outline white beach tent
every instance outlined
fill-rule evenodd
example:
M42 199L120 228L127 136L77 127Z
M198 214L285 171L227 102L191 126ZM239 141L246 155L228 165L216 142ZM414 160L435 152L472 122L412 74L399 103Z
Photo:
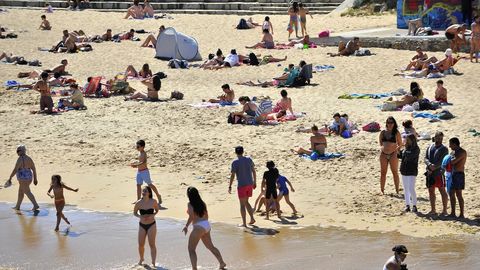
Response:
M186 35L182 33L178 32L173 28L167 28L158 36L156 46L156 58L165 60L176 59L182 60L193 61L201 60L198 43L194 38Z

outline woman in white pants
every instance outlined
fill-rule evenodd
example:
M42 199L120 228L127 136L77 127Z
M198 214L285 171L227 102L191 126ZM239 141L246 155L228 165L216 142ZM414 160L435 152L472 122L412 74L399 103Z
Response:
M418 175L418 162L420 150L417 144L417 140L414 134L409 134L406 139L405 148L400 154L400 158L402 159L400 167L400 171L402 178L406 206L405 211L408 212L412 211L417 213L417 198L416 194L415 189L416 176Z

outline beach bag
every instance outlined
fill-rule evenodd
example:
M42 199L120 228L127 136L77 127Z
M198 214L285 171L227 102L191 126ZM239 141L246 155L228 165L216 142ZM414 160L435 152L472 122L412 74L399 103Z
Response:
M351 138L352 137L352 133L348 130L344 130L341 135L341 137L343 137L345 139Z
M355 57L356 56L370 56L371 54L371 52L367 49L362 49L364 48L357 50L354 52Z
M152 75L157 76L161 79L167 78L167 75L165 73L161 72L158 72Z
M253 66L258 66L259 64L259 62L257 56L256 57L255 53L250 53L249 56L249 64Z
M328 30L323 30L325 31L321 31L318 35L319 38L322 38L329 37L330 31Z
M422 99L418 101L419 105L419 110L423 111L424 110L432 110L433 108L433 107L429 100L427 99Z
M242 18L242 20L241 18L236 28L240 30L249 29L250 29L248 25L246 20Z
M232 124L242 124L242 117L235 115L232 113L230 113L227 118L227 123Z
M171 59L170 61L169 59L168 65L170 68L179 69L184 69L188 68L188 61L184 60L175 59Z
M171 97L170 97L171 99L182 100L184 96L184 94L178 91L174 91L172 92L171 93Z
M439 119L446 120L448 120L454 118L454 115L447 110L445 110L441 111L438 115Z
M379 123L375 122L372 122L362 127L362 130L368 132L376 132L380 131L381 128Z

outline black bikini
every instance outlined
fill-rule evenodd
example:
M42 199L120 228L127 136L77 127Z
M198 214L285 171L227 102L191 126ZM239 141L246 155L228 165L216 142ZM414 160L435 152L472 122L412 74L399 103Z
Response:
M140 209L139 211L141 216L146 215L150 215L154 214L154 209L152 208L148 209ZM154 225L156 223L155 221L149 224L144 224L139 222L140 227L142 227L148 234L148 231L152 225Z
M386 133L387 132L383 131L382 139L382 143L385 142L396 143L397 141L396 136L392 133L391 133L389 138L387 138ZM393 153L388 154L382 151L382 155L383 153L386 157L386 158L388 162L396 151L392 152Z

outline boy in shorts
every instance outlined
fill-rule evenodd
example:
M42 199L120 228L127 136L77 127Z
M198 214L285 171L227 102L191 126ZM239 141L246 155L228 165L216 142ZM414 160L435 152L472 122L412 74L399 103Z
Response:
M137 202L141 197L141 187L144 182L148 185L157 196L159 205L162 203L161 195L159 193L156 187L152 182L150 178L150 174L147 165L147 155L144 149L145 147L145 140L139 140L136 144L136 148L140 153L137 161L130 164L131 167L138 169L136 177L137 187Z

